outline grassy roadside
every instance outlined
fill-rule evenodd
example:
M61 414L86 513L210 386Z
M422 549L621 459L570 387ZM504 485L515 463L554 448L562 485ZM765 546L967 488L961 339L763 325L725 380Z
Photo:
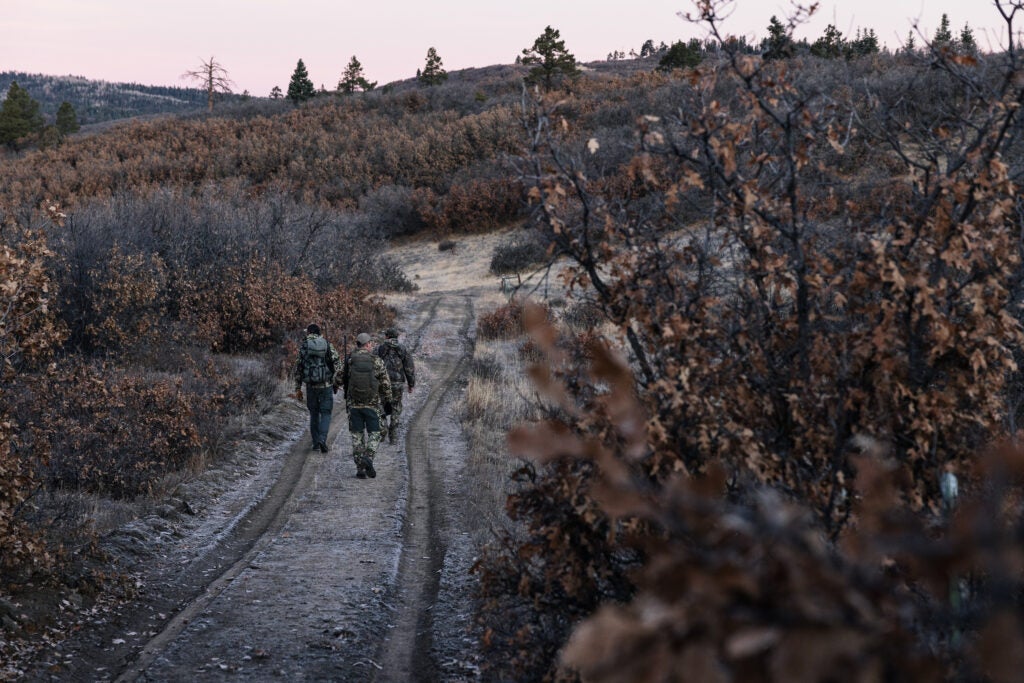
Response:
M466 291L472 293L477 319L474 335L475 343L462 414L462 424L468 440L469 454L468 466L474 493L469 502L477 527L474 531L474 543L479 546L493 539L495 530L507 528L511 523L505 515L505 501L513 485L509 476L523 464L509 453L506 436L510 429L535 415L535 393L527 374L530 362L521 352L527 337L518 332L496 336L481 333L478 322L509 302L509 298L500 289L501 277L489 271L496 249L515 237L515 229L504 229L485 234L455 237L437 241L408 243L395 246L387 253L419 287L419 294L446 291ZM526 291L534 285L524 273ZM407 295L388 297L397 300Z
M523 464L510 454L506 438L508 431L522 422L536 416L534 390L525 372L529 364L521 355L522 339L481 340L477 339L466 394L463 423L469 443L470 456L469 467L475 480L475 494L471 504L481 525L476 541L483 544L493 538L492 531L512 524L504 514L505 501L513 485L509 476Z

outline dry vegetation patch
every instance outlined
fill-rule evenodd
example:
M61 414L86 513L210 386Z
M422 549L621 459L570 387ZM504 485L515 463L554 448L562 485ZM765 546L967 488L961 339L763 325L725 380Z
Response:
M479 483L474 505L484 523L481 532L507 526L508 522L503 513L506 498L512 489L511 475L522 463L510 453L507 441L507 433L521 422L538 417L536 395L526 372L529 362L522 357L523 339L487 341L478 338L474 351L466 393L463 423L470 446L470 467ZM489 533L482 533L476 541L491 541Z
M425 242L417 241L395 246L389 249L387 254L419 288L419 293L426 293L479 288L484 291L498 288L499 278L489 271L489 262L493 252L513 229L505 229L479 235L470 235ZM446 242L453 242L457 245L453 248L439 249Z

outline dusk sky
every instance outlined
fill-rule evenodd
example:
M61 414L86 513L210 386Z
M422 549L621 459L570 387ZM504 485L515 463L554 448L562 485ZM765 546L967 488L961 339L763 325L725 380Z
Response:
M367 78L381 84L413 76L424 64L428 47L436 47L447 71L510 62L549 25L559 30L567 48L582 62L603 59L613 50L638 50L646 38L658 43L704 36L703 28L687 23L676 14L694 9L689 0L500 0L457 0L350 2L331 0L174 0L3 0L0 21L0 69L156 85L187 85L180 75L212 56L229 71L237 91L265 97L275 84L285 90L298 59L302 58L315 85L333 89L353 54L358 57ZM1005 43L1006 27L990 0L823 0L816 15L796 32L797 37L817 38L829 22L851 38L858 27L873 28L881 41L893 49L903 43L915 19L929 38L946 12L956 33L968 22L983 49ZM772 15L786 16L792 4L773 0L737 0L724 26L728 32L760 40ZM1024 28L1024 15L1017 26Z

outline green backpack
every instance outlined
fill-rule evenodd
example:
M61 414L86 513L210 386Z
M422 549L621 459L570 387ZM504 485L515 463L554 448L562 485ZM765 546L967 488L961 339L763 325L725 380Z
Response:
M355 405L369 405L375 402L378 395L379 383L375 373L375 356L368 353L356 353L351 358L349 368L347 395L348 400Z

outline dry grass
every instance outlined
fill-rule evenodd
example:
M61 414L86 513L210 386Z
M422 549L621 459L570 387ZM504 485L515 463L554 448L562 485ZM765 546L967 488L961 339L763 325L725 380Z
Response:
M494 249L508 237L510 230L503 230L487 234L446 238L445 241L455 241L457 246L453 249L439 250L439 241L416 242L394 247L388 251L388 256L392 257L423 293L481 288L497 290L501 279L489 272L490 262Z
M74 538L83 525L86 530L102 536L134 520L145 516L151 513L156 504L156 499L149 497L139 497L133 500L118 500L101 497L94 494L65 490L42 492L36 502L38 508L47 516L52 519L50 531L64 538Z
M470 290L488 296L478 302L478 310L482 304L496 306L507 301L507 297L501 293L501 277L490 272L491 260L497 247L507 242L519 228L511 227L485 234L459 236L438 241L411 242L393 247L386 252L419 288L419 294ZM561 268L555 268L546 279L544 273L523 272L520 296L538 297L561 296L561 288L557 275ZM455 248L439 249L441 242L455 242ZM416 296L415 294L390 294L389 299Z
M536 416L536 398L531 384L526 374L526 364L520 356L519 349L523 340L505 341L481 341L477 340L466 395L463 424L470 446L470 467L476 483L475 503L482 518L488 520L487 528L495 528L508 523L503 514L505 500L511 490L510 475L523 464L509 453L506 435L511 428Z
M510 524L503 513L507 496L511 489L510 475L523 464L509 453L506 435L511 428L534 416L536 396L526 372L528 363L521 357L519 350L527 338L523 337L509 340L475 340L472 364L468 381L462 422L469 444L469 467L475 491L472 503L480 521L478 542L486 541L489 530ZM388 295L389 303L399 306L410 298L437 292L464 292L472 294L477 319L508 303L508 296L500 290L501 278L490 272L491 260L496 247L508 241L512 229L487 234L455 237L456 247L440 250L438 241L409 243L393 247L388 253L420 288L417 293ZM523 273L524 283L517 298L544 299L546 283L548 296L560 298L564 295L553 274L545 284L541 276ZM555 308L558 301L550 301Z

